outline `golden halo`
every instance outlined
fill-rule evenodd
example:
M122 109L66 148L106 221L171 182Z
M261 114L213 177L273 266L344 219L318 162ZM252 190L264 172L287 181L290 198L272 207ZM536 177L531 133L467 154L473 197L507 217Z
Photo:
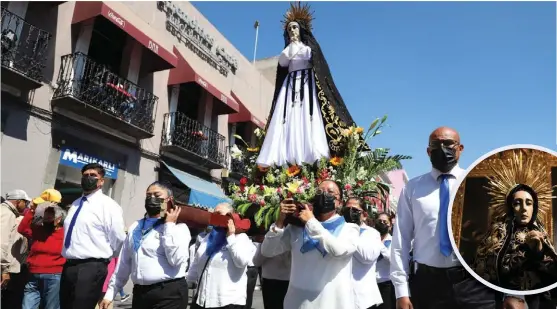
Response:
M309 31L312 31L312 24L311 24L314 19L312 15L315 12L310 11L310 6L306 3L302 5L301 2L297 2L293 3L290 3L290 9L284 14L282 23L285 30L290 22L296 22Z
M495 175L489 177L488 185L486 186L487 192L492 198L490 202L490 206L493 210L493 214L495 218L500 218L506 216L507 212L506 200L508 195L516 186L521 184L529 186L536 192L538 200L538 207L537 220L541 222L552 206L552 193L553 189L548 181L550 174L550 169L542 157L539 150L533 150L529 153L524 153L523 149L512 149L509 158L505 160L499 157L492 161L489 166Z

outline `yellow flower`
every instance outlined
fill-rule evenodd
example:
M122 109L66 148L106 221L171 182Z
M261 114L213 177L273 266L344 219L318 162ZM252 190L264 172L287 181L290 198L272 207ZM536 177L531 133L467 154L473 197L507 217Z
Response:
M297 175L301 172L301 170L297 165L293 165L288 168L286 172L289 177L293 177Z
M363 133L363 128L361 127L357 127L355 130L355 132L359 134Z
M343 158L339 157L334 157L330 159L330 163L334 166L337 166L343 163Z
M259 148L257 147L253 147L255 148L247 148L247 151L250 152L255 152L259 151Z
M294 181L292 182L287 184L287 190L292 193L297 193L298 189L302 183L301 181Z

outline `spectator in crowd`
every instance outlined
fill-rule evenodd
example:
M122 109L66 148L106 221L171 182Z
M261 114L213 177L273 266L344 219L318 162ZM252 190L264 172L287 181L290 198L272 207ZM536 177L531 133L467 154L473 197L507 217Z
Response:
M100 308L102 304L102 300L106 294L109 284L116 267L118 260L118 258L113 258L110 262L108 266L108 273L103 286L103 292L102 297L97 306L96 309ZM118 293L121 297L121 301L124 302L129 299L130 295L127 295L124 293L123 286ZM112 303L107 306L107 308L112 309L113 307Z
M89 308L95 308L102 294L103 285L108 272L107 266L112 258L118 254L125 238L122 208L112 199L104 194L102 190L104 183L105 170L103 166L97 163L91 163L84 166L81 171L82 175L81 184L83 191L83 196L73 202L69 210L68 215L64 222L64 246L61 254L67 259L62 272L60 291L60 309Z
M59 299L60 280L65 258L61 255L63 244L64 235L63 224L66 213L61 207L52 202L47 202L43 200L34 199L30 209L24 216L18 228L18 232L27 238L32 240L27 261L30 275L24 289L23 309L36 309L40 306L45 309L59 309ZM39 206L44 210L40 220L33 220L36 216L36 210Z
M283 303L287 292L290 278L291 260L290 252L287 251L271 258L266 257L261 254L261 243L256 243L257 250L253 260L255 266L261 267L261 284L264 307L264 309L284 309Z
M1 205L0 212L1 219L0 223L1 251L1 283L2 293L1 300L3 308L17 308L21 307L23 296L23 288L27 280L27 270L25 262L27 251L27 239L18 233L17 229L19 224L22 219L22 215L31 199L24 190L14 190L7 193L5 200Z
M247 271L246 269L247 281L247 289L246 293L247 293L245 309L251 309L253 301L253 297L256 285L257 285L258 269L253 263L253 260L248 263ZM253 243L255 247L257 246L252 239L252 243ZM251 241L251 236L250 239Z
M154 308L175 309L184 308L188 302L188 287L185 279L191 236L188 226L183 223L176 223L182 208L174 206L172 192L169 186L160 182L156 182L147 187L145 203L146 214L144 218L135 222L129 227L129 231L119 256L118 263L100 307L104 309L109 308L113 301L115 292L121 290L130 277L134 285L133 290L132 309L150 309Z
M194 258L188 274L188 282L197 283L197 290L192 300L192 309L210 308L244 309L247 297L247 267L253 259L256 249L252 242L245 233L236 234L236 230L233 219L229 219L227 228L214 227L209 235L202 239ZM230 204L222 203L215 208L215 212L229 217L235 211Z

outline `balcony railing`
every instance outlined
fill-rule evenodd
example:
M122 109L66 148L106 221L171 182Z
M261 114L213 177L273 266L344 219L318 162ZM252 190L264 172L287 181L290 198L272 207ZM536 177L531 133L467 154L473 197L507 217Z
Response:
M71 97L138 128L152 135L155 121L155 111L159 97L112 72L104 65L98 63L86 55L80 52L63 56L57 83L58 86L53 95L53 101L66 97Z
M200 157L216 165L211 168L226 167L228 157L226 141L225 137L200 123L190 118L179 112L175 112L165 114L164 119L163 146L175 146L195 154Z
M231 153L230 164L230 172L234 173L238 175L246 176L246 168L249 164L249 159L247 150L244 146L238 145L234 145L241 151L242 155L242 156L238 158L234 158Z
M48 45L51 38L51 34L28 23L22 18L2 7L1 12L1 59L2 67L10 69L29 78L38 82L42 81L43 77L43 70L45 67Z

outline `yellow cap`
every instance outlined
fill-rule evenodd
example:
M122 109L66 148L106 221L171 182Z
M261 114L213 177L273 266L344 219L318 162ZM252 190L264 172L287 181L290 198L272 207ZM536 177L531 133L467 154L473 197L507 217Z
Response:
M62 197L61 193L57 190L53 189L46 189L46 190L42 192L40 196L33 199L32 201L36 206L45 202L49 202L60 203L62 198Z

